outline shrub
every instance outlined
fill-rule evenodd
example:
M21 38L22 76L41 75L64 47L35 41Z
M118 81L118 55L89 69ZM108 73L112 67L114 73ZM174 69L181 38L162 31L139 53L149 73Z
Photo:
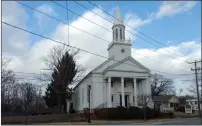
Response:
M157 110L155 110L154 113L154 118L158 118L161 117L161 112Z
M70 110L70 113L76 113L76 111L74 110Z
M146 118L149 119L156 117L155 116L155 111L152 109L148 107L146 107ZM142 114L141 117L142 118L144 118L144 108L142 108L140 109Z
M180 112L185 112L185 108L186 107L182 106L176 110Z
M115 120L124 119L143 119L144 117L144 109L142 108L134 107L126 108L120 107L116 107L118 108L106 108L95 110L95 116L101 119ZM159 111L153 111L155 110L148 107L146 107L146 118L148 119L161 117L164 118L168 118L173 117L173 113L162 113Z
M97 110L96 110L95 114L98 118L105 119L113 120L120 119L140 119L142 116L142 114L139 108L135 107L126 108L122 107L119 107L115 108L108 108Z
M135 107L130 107L129 110L130 114L131 112L132 119L140 119L143 115L143 114L140 109L141 108Z

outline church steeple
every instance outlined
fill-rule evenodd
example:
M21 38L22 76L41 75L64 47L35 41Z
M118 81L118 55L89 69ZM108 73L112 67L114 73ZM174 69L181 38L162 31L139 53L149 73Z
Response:
M112 28L113 32L113 42L119 42L124 43L125 41L125 26L123 24L121 17L120 9L119 6L117 6L116 11L116 18L114 22L114 24Z
M116 60L123 60L123 59L128 57L131 56L131 48L132 44L128 42L125 41L125 27L121 18L121 14L119 6L117 6L116 11L116 15L115 15L116 17L114 21L114 23L112 28L113 32L113 40L108 46L108 57L110 58L114 58Z
M119 24L123 24L121 18L120 10L119 6L117 6L116 11L116 18L114 24L115 25Z

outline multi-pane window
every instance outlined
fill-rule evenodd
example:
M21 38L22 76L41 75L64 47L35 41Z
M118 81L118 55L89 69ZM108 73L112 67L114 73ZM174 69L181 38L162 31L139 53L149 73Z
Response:
M90 96L88 89L88 85L86 89L87 99L87 103L89 100L89 94Z
M84 104L84 88L82 88L82 104Z
M120 29L120 40L122 40L122 29Z
M123 29L123 38L125 41L125 33Z
M116 40L118 40L118 29L116 29Z
M113 29L113 39L115 39L115 34Z

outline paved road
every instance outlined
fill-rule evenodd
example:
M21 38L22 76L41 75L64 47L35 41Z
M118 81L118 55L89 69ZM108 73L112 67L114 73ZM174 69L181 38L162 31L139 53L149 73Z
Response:
M187 119L186 118L182 119L173 119L168 121L160 122L145 123L138 123L134 125L147 125L145 124L150 125L201 125L200 119L199 118L195 118L189 119L191 118Z

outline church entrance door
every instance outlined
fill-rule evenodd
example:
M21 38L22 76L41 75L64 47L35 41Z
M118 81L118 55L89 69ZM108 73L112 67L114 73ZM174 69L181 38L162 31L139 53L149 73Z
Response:
M128 100L129 102L129 95L125 95L125 102L124 100L125 104L125 107L129 107ZM122 106L122 95L120 93L119 97L120 95L120 106Z

